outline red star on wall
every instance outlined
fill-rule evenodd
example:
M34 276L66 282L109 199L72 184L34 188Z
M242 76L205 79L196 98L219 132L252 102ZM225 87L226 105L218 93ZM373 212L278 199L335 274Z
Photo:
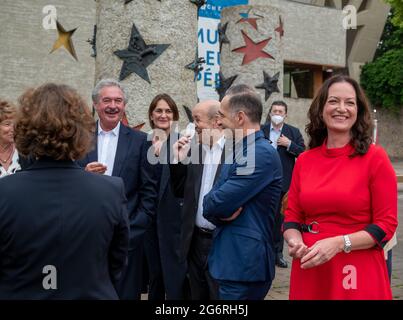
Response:
M284 35L283 21L282 20L280 15L279 17L279 24L280 24L275 30L277 33L278 31L281 39Z
M257 43L253 42L244 32L245 31L241 31L242 33L243 39L244 37L245 46L238 48L232 50L233 52L244 53L244 57L242 62L242 66L243 65L247 64L259 58L269 58L275 60L273 56L264 51L263 50L272 38L272 37L269 38L261 41Z
M131 126L128 121L126 114L125 112L123 115L123 116L122 120L121 120L123 124L129 127L130 127L135 130L140 130L144 127L145 123L145 122L139 124L135 126Z

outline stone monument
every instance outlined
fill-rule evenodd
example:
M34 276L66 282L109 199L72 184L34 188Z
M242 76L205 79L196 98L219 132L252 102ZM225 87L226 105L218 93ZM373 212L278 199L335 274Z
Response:
M182 105L192 107L197 102L196 85L194 81L195 76L194 72L185 67L195 60L197 45L197 6L188 0L135 0L129 1L99 0L97 4L97 27L96 44L97 52L95 74L95 81L105 78L111 78L120 79L127 89L129 96L129 100L126 112L131 126L146 122L145 130L149 130L149 123L147 113L148 107L154 96L160 93L166 93L172 96L177 104L181 114L180 119L182 123L187 123L187 117Z
M244 83L253 87L261 94L265 110L263 122L266 116L268 107L272 101L282 99L283 97L283 48L284 20L281 11L276 7L268 5L246 5L240 6L230 7L223 9L221 17L221 25L226 26L226 36L230 43L223 43L221 53L221 73L225 80L237 76L233 84Z

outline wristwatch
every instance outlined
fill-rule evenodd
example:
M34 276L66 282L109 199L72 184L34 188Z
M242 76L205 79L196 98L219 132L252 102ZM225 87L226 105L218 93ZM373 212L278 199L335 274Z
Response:
M343 236L344 240L344 246L343 251L346 253L350 253L352 248L352 245L350 239L348 235L345 235Z

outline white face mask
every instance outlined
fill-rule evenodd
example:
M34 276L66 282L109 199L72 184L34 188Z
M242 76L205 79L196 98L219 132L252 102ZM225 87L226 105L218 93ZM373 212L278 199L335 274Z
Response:
M278 125L280 124L284 121L284 117L279 115L275 115L271 116L271 118L272 123L276 124L274 125Z

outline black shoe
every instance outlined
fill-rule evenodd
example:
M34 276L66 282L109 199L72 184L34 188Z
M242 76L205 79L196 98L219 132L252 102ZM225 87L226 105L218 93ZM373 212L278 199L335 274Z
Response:
M288 263L287 262L283 257L282 255L277 255L276 258L276 265L281 268L286 268L288 267Z

